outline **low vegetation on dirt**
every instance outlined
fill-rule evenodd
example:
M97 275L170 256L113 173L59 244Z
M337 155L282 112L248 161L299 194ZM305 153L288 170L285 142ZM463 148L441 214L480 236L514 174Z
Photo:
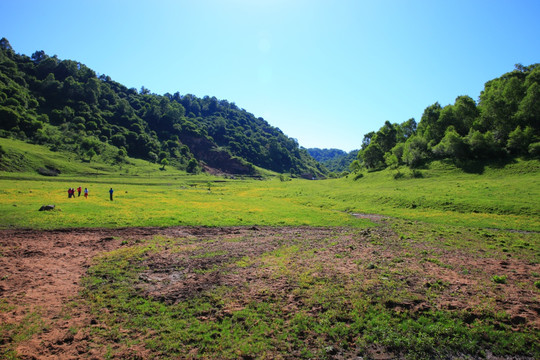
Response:
M201 228L197 227L67 231L6 231L2 233L2 271L19 275L3 279L2 331L4 355L16 358L15 354L47 354L64 357L141 358L272 359L316 358L345 359L358 357L378 359L399 358L503 358L507 357L531 359L540 357L539 289L533 284L540 278L540 245L537 234L438 226L384 218L375 226L366 228L266 227ZM80 293L76 293L79 283L77 276L82 276Z

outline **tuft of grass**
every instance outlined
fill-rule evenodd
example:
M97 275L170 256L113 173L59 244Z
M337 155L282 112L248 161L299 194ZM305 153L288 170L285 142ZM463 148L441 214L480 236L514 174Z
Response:
M501 284L506 284L507 282L507 276L505 275L494 275L492 276L492 280L494 283Z

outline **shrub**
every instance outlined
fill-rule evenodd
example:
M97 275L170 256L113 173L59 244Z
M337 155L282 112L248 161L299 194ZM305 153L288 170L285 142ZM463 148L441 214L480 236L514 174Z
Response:
M532 141L534 136L534 132L532 128L528 126L523 130L518 125L514 131L510 132L506 147L511 153L516 154L526 154L528 149L529 145Z
M40 175L47 176L58 176L61 172L60 170L50 166L45 166L47 167L42 167L37 170L37 171Z
M540 142L536 142L531 144L530 144L528 149L529 155L535 158L540 158Z
M199 172L199 166L197 160L193 158L192 157L188 163L186 170L189 173L195 174Z

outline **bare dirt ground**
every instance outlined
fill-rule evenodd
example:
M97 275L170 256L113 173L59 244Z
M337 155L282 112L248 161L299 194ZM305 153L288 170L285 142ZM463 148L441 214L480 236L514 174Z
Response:
M212 242L206 245L205 251L222 251L239 257L257 255L277 247L276 237L301 235L308 239L327 237L332 233L337 245L317 254L328 260L328 270L340 275L357 273L359 267L356 259L362 259L363 281L368 285L373 279L368 266L391 266L395 271L403 274L402 282L419 295L414 301L390 301L385 306L398 310L424 311L433 307L452 310L466 310L479 308L486 299L493 299L489 306L509 314L508 322L517 330L524 327L540 329L540 306L537 293L529 287L521 285L529 281L532 272L540 273L540 265L509 258L504 260L472 256L464 251L449 251L441 256L446 266L412 257L402 257L401 248L373 243L372 238L388 238L390 244L398 242L396 235L384 227L355 232L313 228L230 228L178 227L174 228L85 229L58 231L11 230L0 231L0 319L4 326L22 324L33 313L38 313L45 329L17 343L16 354L23 359L103 359L106 347L90 346L95 342L89 329L100 326L85 306L77 306L66 314L66 307L79 298L80 282L91 262L92 258L101 253L125 246L125 240L151 238L157 235L164 237L202 239L213 237L224 239L243 239L250 237L249 247L245 241ZM210 258L182 257L162 251L147 259L147 271L141 275L141 292L167 303L177 302L192 294L215 286L248 282L252 284L249 291L241 296L256 298L259 288L271 289L274 294L287 294L291 285L250 269L228 276L218 276L210 272L173 273L173 263L185 269L210 268L223 259L218 256ZM146 349L126 349L125 355L118 358L145 358L148 353ZM508 282L504 285L493 284L488 286L490 274L508 274ZM15 341L6 333L0 333L0 349ZM424 295L429 287L437 288L437 299L429 299ZM291 297L288 305L292 310L297 306L298 299ZM335 256L344 253L349 254L345 259ZM165 277L169 281L154 281ZM87 329L78 332L72 329ZM183 281L172 281L177 277Z

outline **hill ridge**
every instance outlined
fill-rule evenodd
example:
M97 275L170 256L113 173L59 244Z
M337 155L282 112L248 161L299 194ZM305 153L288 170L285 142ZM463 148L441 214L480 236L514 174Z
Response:
M295 175L307 174L311 177L323 177L327 170L319 164L293 139L288 137L278 128L272 126L263 119L237 107L235 103L208 96L200 98L190 94L183 95L179 93L158 95L143 87L138 91L116 82L106 75L98 75L84 64L71 60L62 60L38 50L30 57L15 53L7 39L1 38L0 46L0 136L16 138L48 146L52 149L62 149L74 152L80 157L91 161L94 156L113 151L117 154L108 157L120 163L127 155L157 163L174 166L189 172L198 172L203 167L215 168L226 173L255 174L255 166L273 171Z

